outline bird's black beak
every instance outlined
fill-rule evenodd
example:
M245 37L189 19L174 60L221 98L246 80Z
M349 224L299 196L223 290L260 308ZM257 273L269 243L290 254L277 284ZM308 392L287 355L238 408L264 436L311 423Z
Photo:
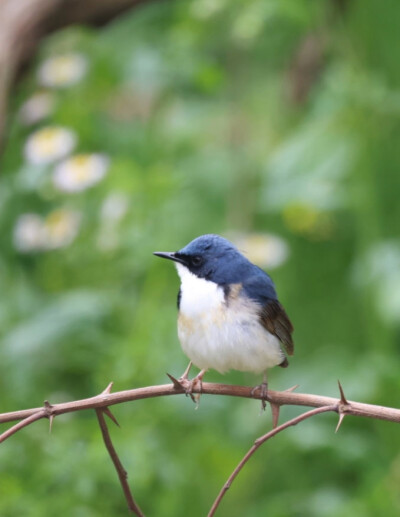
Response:
M186 261L176 252L153 252L153 255L155 255L159 257L167 259L186 265Z

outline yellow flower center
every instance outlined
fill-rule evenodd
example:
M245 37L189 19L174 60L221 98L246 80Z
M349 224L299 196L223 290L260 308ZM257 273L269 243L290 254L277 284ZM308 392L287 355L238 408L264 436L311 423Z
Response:
M35 137L34 142L37 147L38 152L44 155L51 154L58 145L60 135L60 131L55 128L47 128L40 131Z
M83 182L90 178L92 174L92 161L90 156L81 154L70 159L70 167L71 167L70 171L72 178L78 182Z
M50 72L54 80L59 83L64 83L67 79L68 81L75 72L76 64L71 57L64 56L66 57L59 57L53 61L50 68Z

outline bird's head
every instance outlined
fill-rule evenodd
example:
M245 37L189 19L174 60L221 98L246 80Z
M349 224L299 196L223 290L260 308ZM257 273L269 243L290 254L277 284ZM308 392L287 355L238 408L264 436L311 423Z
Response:
M218 235L212 234L208 234L196 238L183 248L176 252L153 252L157 256L172 260L188 269L193 274L200 278L204 278L219 283L228 283L234 281L235 273L238 273L248 262L235 246L226 239Z

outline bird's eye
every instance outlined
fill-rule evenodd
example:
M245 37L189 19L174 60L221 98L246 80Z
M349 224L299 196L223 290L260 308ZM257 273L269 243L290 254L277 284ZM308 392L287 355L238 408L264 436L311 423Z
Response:
M201 256L193 256L191 260L193 266L196 267L200 266L201 265L203 261Z

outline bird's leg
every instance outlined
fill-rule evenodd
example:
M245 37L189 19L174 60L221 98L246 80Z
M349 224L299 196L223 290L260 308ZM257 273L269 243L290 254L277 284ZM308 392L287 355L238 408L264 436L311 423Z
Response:
M260 389L261 401L261 409L262 411L266 409L266 402L268 399L268 387L267 376L267 372L266 370L263 374L263 380L261 384L254 387L251 391L251 395L254 396L255 392Z
M198 384L198 389L201 393L202 389L202 381L205 374L207 370L206 369L202 369L197 375L197 376L192 379L192 389L197 387Z
M183 382L188 380L188 376L191 368L192 366L192 361L190 361L187 367L182 375L178 380Z
M187 397L189 395L193 401L193 402L197 404L197 402L195 398L192 393L193 388L193 384L194 378L193 380L189 380L188 376L191 368L192 366L192 361L190 361L187 367L182 375L177 381L184 390Z
M263 375L263 380L261 384L261 395L262 399L261 400L261 405L262 411L265 411L266 407L266 401L268 397L268 386L267 375L267 371L265 371Z
M195 409L198 409L199 405L202 388L202 380L207 370L203 368L196 377L192 379L191 383L192 383L191 389L196 388L196 386L199 391L200 392L195 394L191 393L190 394L192 399L195 403L196 405Z

